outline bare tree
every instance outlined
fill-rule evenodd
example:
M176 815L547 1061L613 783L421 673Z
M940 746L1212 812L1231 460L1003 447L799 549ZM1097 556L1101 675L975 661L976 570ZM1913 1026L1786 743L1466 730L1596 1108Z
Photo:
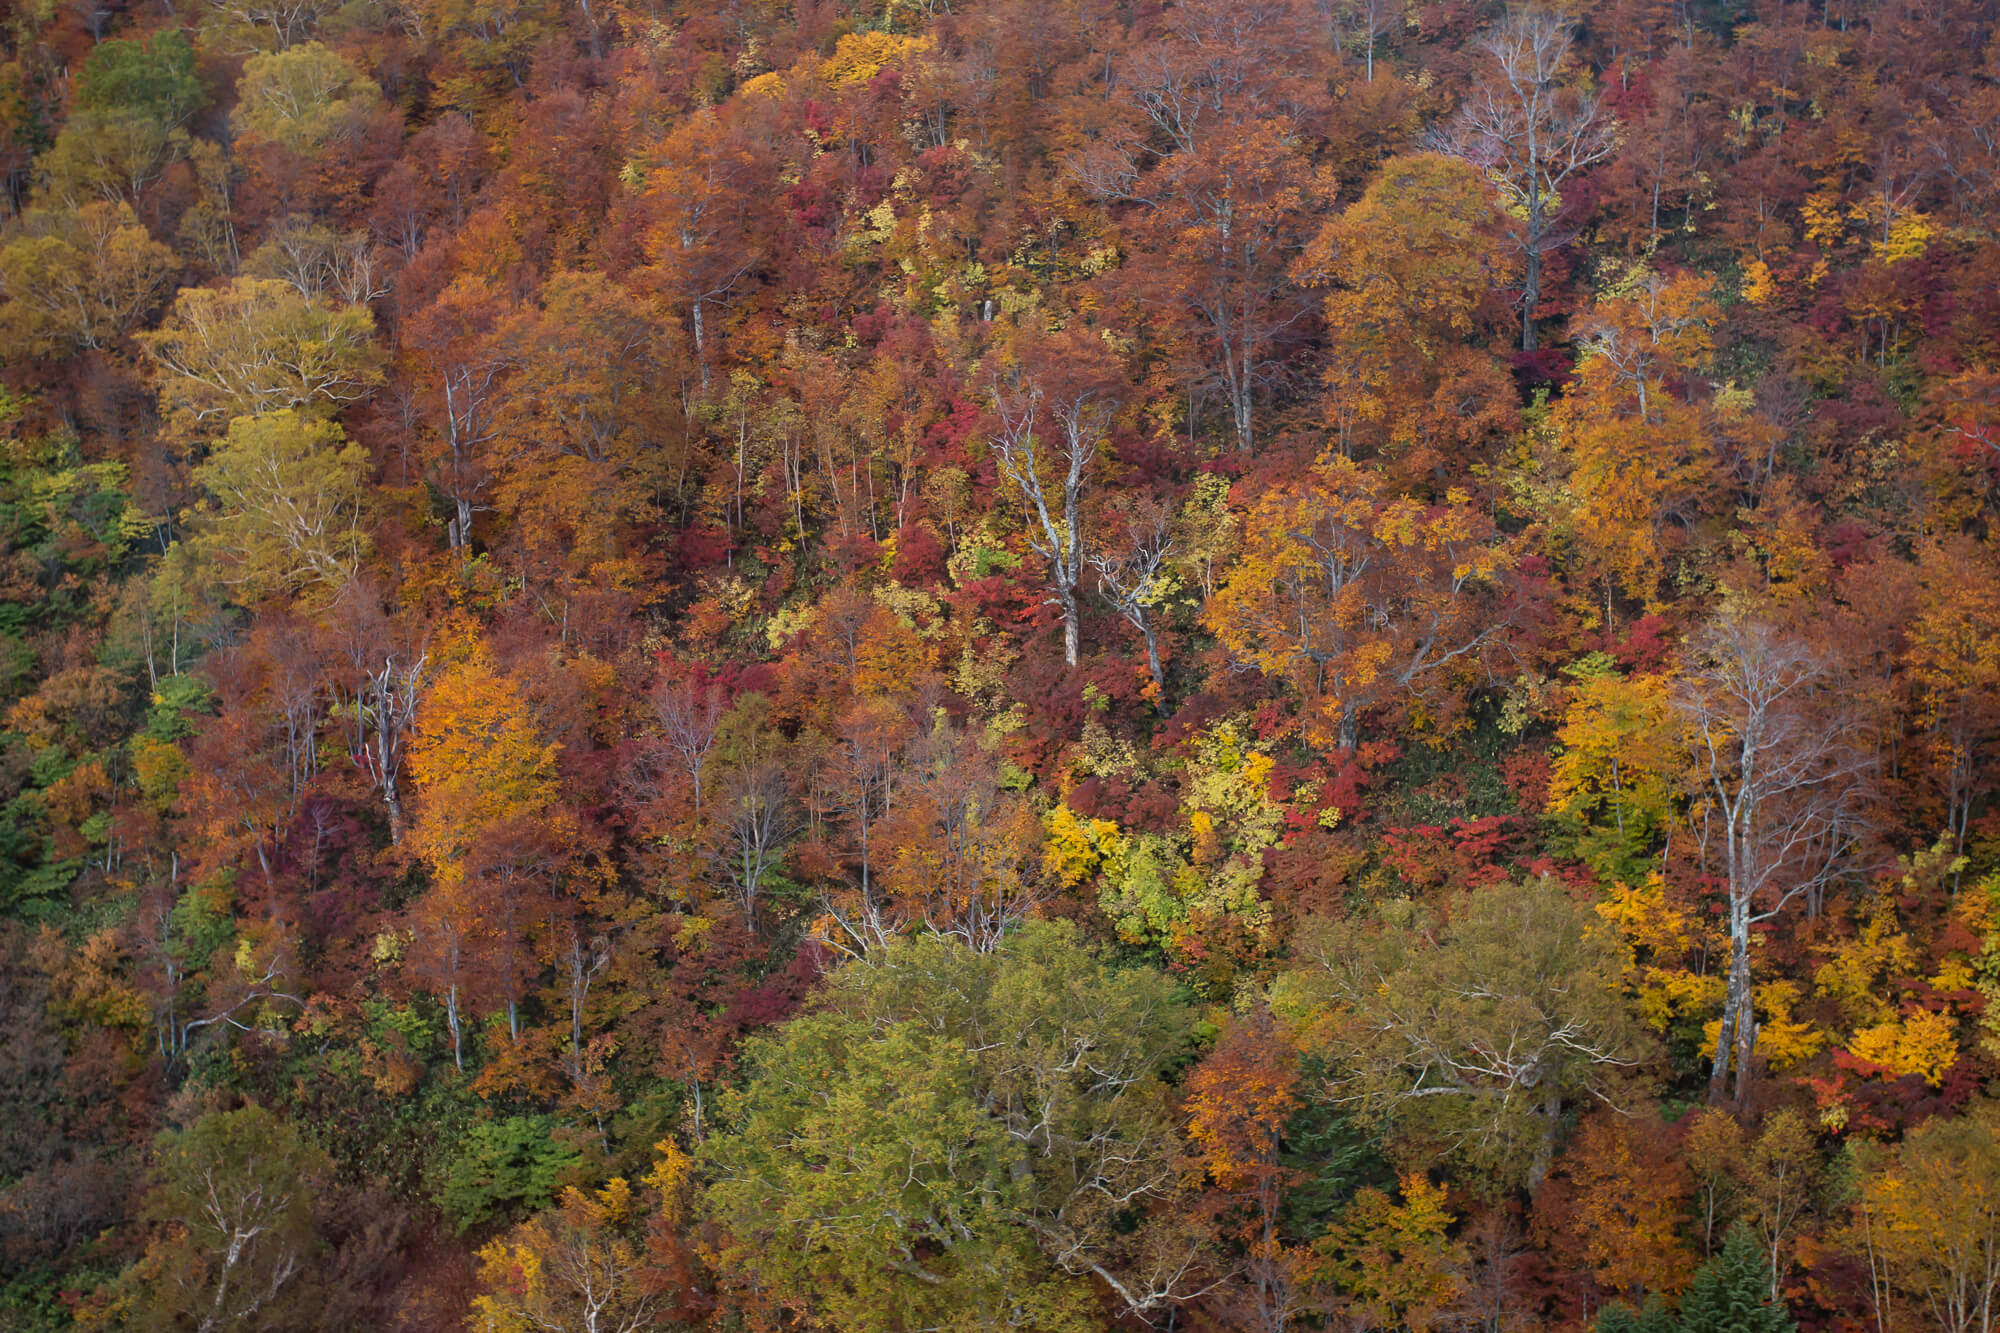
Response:
M1098 450L1107 436L1117 403L1118 380L1101 345L1093 348L1088 334L1077 333L1030 344L1032 363L1013 384L996 384L992 394L999 427L991 443L1000 475L1018 493L1029 510L1028 543L1049 565L1052 600L1062 610L1066 664L1073 668L1078 664L1080 647L1079 585L1085 561L1082 500Z
M1165 708L1164 680L1158 644L1157 606L1170 587L1164 571L1175 548L1172 509L1155 499L1144 499L1125 511L1116 543L1089 556L1089 563L1098 575L1100 592L1111 607L1142 633L1150 672L1157 694L1156 707Z
M908 744L893 806L885 812L880 840L886 850L880 875L885 888L882 919L891 929L915 921L930 933L960 938L974 952L991 953L1043 900L1047 886L1039 872L1039 822L1024 796L1003 786L998 760L975 736L955 727L939 713Z
M1763 621L1732 613L1713 624L1691 644L1693 661L1675 700L1693 755L1695 817L1704 852L1719 850L1727 887L1730 958L1723 1016L1713 1059L1709 1100L1722 1102L1734 1053L1735 1098L1743 1102L1757 1034L1749 953L1751 931L1801 899L1816 912L1824 887L1841 871L1860 827L1862 781L1871 759L1846 739L1852 730L1833 665L1814 648Z
M675 679L661 683L653 693L654 711L660 723L662 739L678 758L691 783L695 810L699 813L703 800L705 770L725 709L721 691L713 688L703 688L686 679Z
M413 729L428 654L420 652L401 662L393 653L384 656L381 666L368 672L356 706L365 725L360 760L384 802L393 843L401 843L404 827L399 784L408 739Z
M1513 238L1525 257L1521 346L1530 352L1537 347L1536 316L1541 290L1542 256L1564 240L1555 230L1561 188L1575 175L1610 156L1617 142L1614 123L1603 113L1596 95L1565 84L1573 38L1570 20L1547 10L1516 10L1479 44L1486 57L1486 75L1471 91L1451 122L1429 136L1429 148L1465 159L1490 173L1518 220Z
M384 613L380 591L360 581L351 581L338 593L328 631L346 669L332 672L333 712L343 720L351 763L364 772L384 803L393 843L401 844L405 822L400 796L400 776L421 693L428 657L425 647Z
M801 808L793 796L789 774L778 759L768 758L750 762L728 774L723 783L718 852L726 874L734 886L748 930L757 931L764 886L782 856L784 847L799 831L803 822Z
M1349 45L1360 47L1365 66L1367 82L1372 83L1377 48L1384 40L1404 27L1406 6L1403 0L1333 0L1324 6L1336 51L1343 51Z

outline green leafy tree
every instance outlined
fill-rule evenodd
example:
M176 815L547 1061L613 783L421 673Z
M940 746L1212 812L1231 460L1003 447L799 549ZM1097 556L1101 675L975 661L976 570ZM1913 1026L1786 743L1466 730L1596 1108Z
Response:
M1420 1157L1441 1148L1459 1153L1494 1186L1539 1182L1550 1162L1566 1110L1584 1098L1608 1098L1647 1051L1620 995L1618 949L1562 884L1491 885L1458 895L1442 913L1404 902L1384 903L1370 918L1307 921L1294 938L1296 965L1273 987L1273 1009L1295 1024L1305 1051L1328 1062L1332 1100L1357 1110Z
M1681 1333L1682 1327L1671 1311L1658 1298L1652 1298L1639 1311L1624 1302L1615 1302L1604 1309L1592 1327L1598 1333Z
M183 288L161 328L140 338L159 372L161 406L171 425L192 434L241 416L284 409L328 415L367 396L381 380L373 317L364 306L336 306L306 297L287 281L239 277L223 288Z
M200 517L192 542L197 552L212 561L221 579L247 605L268 596L310 588L337 589L353 575L369 543L361 522L368 468L364 450L347 441L336 424L289 409L233 420L225 437L194 474L211 495L215 504Z
M461 1232L488 1220L517 1216L547 1205L581 1161L576 1151L552 1137L553 1121L547 1116L511 1116L502 1120L482 1122L472 1126L450 1167L439 1200L445 1215Z
M232 122L245 138L275 143L297 153L312 154L327 146L353 121L380 103L380 88L341 55L315 40L272 53L255 55L245 61L238 87L238 107Z
M205 89L195 71L194 51L185 33L176 29L160 32L143 39L113 39L98 44L81 63L78 106L95 111L128 113L143 116L169 129L185 125L206 99Z
M105 109L82 107L69 117L51 147L36 160L40 178L39 200L49 206L74 210L89 202L132 203L162 174L166 167L189 151L190 139L186 131L173 128L144 111L115 108Z
M900 941L830 977L824 1007L748 1044L749 1083L725 1108L731 1129L709 1141L710 1208L736 1239L729 1260L783 1300L834 1328L1080 1328L1097 1326L1087 1276L1095 1276L1128 1309L1151 1309L1172 1298L1193 1257L1154 1210L1177 1195L1186 1172L1161 1078L1189 1041L1192 1014L1159 973L1110 967L1065 923L1033 923L993 954L939 936Z
M318 1245L312 1202L332 1167L325 1153L305 1139L294 1125L258 1105L205 1115L188 1129L164 1133L157 1142L157 1183L147 1198L146 1214L160 1229L159 1238L119 1285L139 1288L126 1303L128 1328L208 1332L297 1328L307 1313L297 1307Z

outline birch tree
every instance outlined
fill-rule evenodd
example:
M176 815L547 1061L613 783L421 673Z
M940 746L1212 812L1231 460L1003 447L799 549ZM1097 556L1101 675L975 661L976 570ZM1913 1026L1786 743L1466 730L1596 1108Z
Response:
M1486 68L1452 120L1432 135L1428 147L1465 159L1488 173L1514 216L1513 241L1526 260L1522 299L1522 348L1530 352L1537 348L1536 316L1541 296L1544 255L1567 239L1558 230L1562 188L1587 169L1608 158L1618 145L1614 126L1594 92L1578 85L1572 70L1573 29L1569 19L1543 9L1516 10L1479 43Z
M1735 1069L1734 1094L1740 1105L1747 1091L1757 1032L1750 961L1751 932L1801 901L1816 912L1823 889L1842 869L1859 828L1862 785L1869 757L1848 742L1851 724L1841 702L1839 677L1832 662L1818 650L1766 622L1731 613L1707 628L1691 646L1692 664L1674 700L1691 751L1695 825L1705 853L1719 859L1727 894L1725 921L1730 950L1724 1010L1713 1058L1708 1099L1720 1104Z
M993 404L998 423L990 444L1000 476L1027 512L1027 542L1048 566L1051 601L1059 607L1063 625L1065 662L1074 669L1081 649L1079 588L1085 564L1084 497L1118 405L1123 380L1110 353L1086 333L1074 331L1054 337L1030 339L1016 374L993 388Z

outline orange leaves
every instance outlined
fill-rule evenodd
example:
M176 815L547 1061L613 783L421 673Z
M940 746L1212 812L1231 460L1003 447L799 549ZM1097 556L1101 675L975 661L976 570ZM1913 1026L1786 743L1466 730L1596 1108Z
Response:
M1551 414L1551 423L1569 456L1577 534L1606 577L1651 604L1681 531L1693 517L1716 503L1715 414L1685 400L1688 376L1706 368L1713 350L1713 327L1720 317L1709 280L1684 275L1669 279L1649 274L1632 285L1631 291L1602 299L1580 326L1586 350L1571 391Z
M542 741L517 683L497 670L481 651L440 675L421 709L409 765L423 795L423 809L412 835L414 850L428 862L441 883L462 879L475 842L486 828L504 821L547 816L558 796L555 778L556 746Z
M1687 1167L1673 1155L1666 1126L1612 1113L1591 1116L1558 1167L1551 1196L1542 1201L1546 1224L1563 1232L1550 1240L1572 1245L1601 1285L1634 1299L1642 1293L1673 1293L1683 1288L1697 1263L1680 1238L1693 1185Z
M1508 276L1501 268L1497 215L1482 177L1473 167L1456 159L1422 154L1389 160L1360 200L1327 223L1297 261L1294 271L1310 286L1330 286L1324 307L1328 330L1328 414L1343 453L1354 449L1358 433L1407 446L1420 434L1443 428L1466 411L1463 396L1445 405L1429 402L1442 377L1455 373L1455 344L1473 331L1475 311Z
M1381 476L1344 458L1324 457L1305 477L1273 486L1258 499L1246 521L1243 559L1204 611L1204 621L1234 656L1295 689L1310 705L1305 732L1314 743L1350 748L1356 743L1360 713L1415 694L1479 648L1502 627L1499 618L1479 615L1479 603L1500 581L1513 559L1488 520L1462 493L1450 492L1441 506L1384 494ZM1449 711L1427 698L1433 712Z
M1242 1191L1285 1180L1291 1174L1280 1165L1278 1157L1284 1125L1300 1105L1297 1056L1274 1038L1268 1023L1233 1027L1206 1060L1190 1073L1185 1084L1189 1136L1197 1146L1204 1169L1217 1186L1228 1191Z

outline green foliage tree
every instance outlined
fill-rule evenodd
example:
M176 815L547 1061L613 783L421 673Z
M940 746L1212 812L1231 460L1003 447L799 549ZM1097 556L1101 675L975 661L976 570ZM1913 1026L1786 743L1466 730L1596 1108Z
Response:
M547 1205L580 1164L580 1155L551 1135L556 1122L544 1115L516 1115L472 1125L450 1166L438 1202L446 1217L461 1233L483 1222L519 1216Z
M276 52L254 55L245 61L237 89L239 104L233 120L239 133L250 139L272 142L299 154L313 154L328 145L354 120L380 103L380 88L343 56L315 40Z
M1771 1268L1755 1236L1745 1228L1735 1228L1726 1239L1721 1251L1700 1269L1680 1305L1678 1324L1683 1333L1792 1333L1795 1325L1784 1305L1771 1299Z
M176 29L159 32L142 39L115 39L101 42L85 58L79 72L78 105L91 110L139 114L170 130L185 125L206 99L205 89L195 70L194 50L185 33Z
M824 1007L748 1044L749 1082L725 1109L732 1129L711 1139L704 1156L715 1176L708 1203L737 1241L728 1258L791 1304L833 1327L1094 1328L1084 1275L1095 1275L1128 1309L1149 1309L1169 1299L1190 1260L1152 1210L1176 1195L1184 1171L1162 1076L1188 1043L1193 1018L1169 981L1154 972L1112 968L1066 924L1033 923L996 953L980 953L943 936L899 941L829 977Z
M183 288L161 328L139 339L160 373L160 404L171 426L190 433L242 416L282 409L328 414L367 396L381 380L373 317L365 307L332 305L305 297L287 281L239 277L223 288Z
M352 577L370 542L361 522L368 468L364 450L347 441L336 424L287 409L257 416L236 418L194 477L213 496L214 506L200 514L191 541L196 552L213 563L221 580L247 605L269 596L313 588L336 590Z
M186 131L173 129L141 110L81 108L69 118L49 149L36 161L40 184L38 198L48 206L73 210L91 201L135 203L145 189L157 180L165 168L187 152L190 141Z
M163 1230L136 1270L143 1286L132 1306L131 1327L215 1332L295 1328L304 1314L291 1299L306 1290L310 1262L318 1247L313 1198L332 1167L325 1154L301 1135L296 1127L257 1104L236 1110L207 1114L186 1130L163 1133L157 1144L157 1183L147 1198L146 1215Z
M1592 1327L1597 1333L1682 1333L1682 1326L1665 1304L1657 1298L1652 1298L1636 1311L1625 1302L1615 1302L1604 1309Z
M1391 901L1361 919L1308 921L1294 935L1294 965L1273 987L1273 1008L1296 1025L1306 1051L1328 1062L1333 1100L1358 1110L1421 1156L1439 1146L1460 1154L1490 1187L1539 1182L1551 1159L1566 1108L1586 1097L1608 1098L1647 1051L1619 992L1620 963L1615 943L1597 928L1590 911L1557 882L1493 885L1457 895L1444 911Z

